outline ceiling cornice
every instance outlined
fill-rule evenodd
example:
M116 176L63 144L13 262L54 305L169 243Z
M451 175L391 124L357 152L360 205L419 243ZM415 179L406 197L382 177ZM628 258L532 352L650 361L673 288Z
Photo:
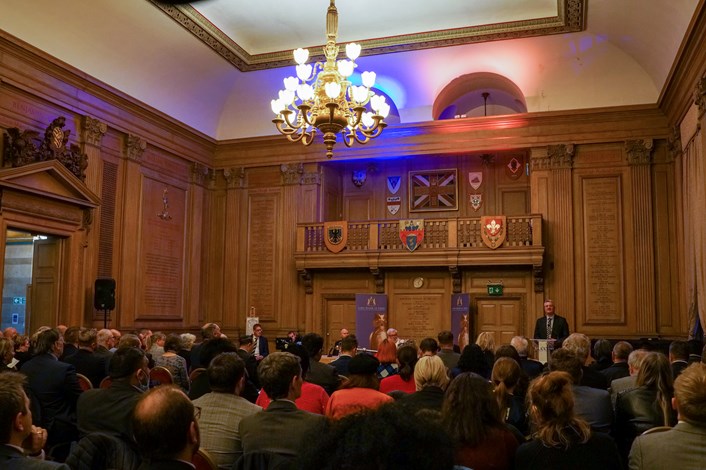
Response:
M359 41L363 49L361 55L366 56L495 41L566 33L582 31L586 28L586 0L557 0L558 16L551 17L450 29L364 40ZM189 5L173 5L161 3L157 0L149 0L157 7L201 41L237 68L243 72L289 66L294 64L290 50L258 54L250 54L215 26L199 12ZM325 60L322 55L312 55L312 61Z

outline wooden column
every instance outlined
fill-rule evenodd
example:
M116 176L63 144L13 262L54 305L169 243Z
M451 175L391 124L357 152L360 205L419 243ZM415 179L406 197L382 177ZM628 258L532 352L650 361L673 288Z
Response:
M92 212L92 222L86 235L86 245L85 249L83 287L82 291L84 298L83 316L87 321L87 325L94 321L96 326L102 325L102 313L97 315L93 307L93 285L97 275L98 267L101 207L100 206ZM107 124L89 116L83 116L82 123L83 128L81 134L83 151L87 155L88 163L85 174L85 183L94 194L100 196L102 191L103 171L103 163L101 155L101 141L107 130ZM83 321L74 324L84 324Z
M654 235L652 217L652 199L651 166L653 147L653 141L650 139L626 140L625 150L630 168L630 172L632 199L632 214L634 226L634 237L635 263L633 267L635 279L636 292L637 326L638 332L649 334L656 332L654 265Z
M545 278L545 297L554 300L558 314L569 318L571 330L575 330L574 259L573 230L573 198L572 167L574 146L570 144L561 144L539 149L532 149L531 156L532 173L531 178L531 192L532 213L541 213L546 224L543 231L546 247L544 268ZM533 305L534 312L529 311L529 317L533 318L542 313L542 299L537 298Z

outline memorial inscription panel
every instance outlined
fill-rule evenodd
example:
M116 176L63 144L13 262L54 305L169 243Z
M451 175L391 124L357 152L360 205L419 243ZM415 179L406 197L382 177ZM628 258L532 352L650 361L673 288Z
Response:
M249 220L250 234L248 243L247 282L247 306L256 306L261 318L273 314L275 307L274 295L275 291L275 270L277 203L279 194L265 194L251 195L249 203Z
M623 321L623 265L621 256L623 243L620 176L587 178L582 180L583 200L583 251L585 258L584 270L585 288L585 307L586 323L606 323Z
M442 294L411 294L409 295L396 295L394 298L394 315L392 316L390 326L398 329L400 337L407 339L413 339L418 342L427 337L435 338L441 329L442 315L444 304Z

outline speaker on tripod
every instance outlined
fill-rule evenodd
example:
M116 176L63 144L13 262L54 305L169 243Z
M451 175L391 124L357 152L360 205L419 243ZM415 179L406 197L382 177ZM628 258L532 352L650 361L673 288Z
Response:
M115 309L115 295L116 281L111 278L99 278L95 280L94 289L94 307L96 310L100 310L104 312L104 327L107 328L109 312Z

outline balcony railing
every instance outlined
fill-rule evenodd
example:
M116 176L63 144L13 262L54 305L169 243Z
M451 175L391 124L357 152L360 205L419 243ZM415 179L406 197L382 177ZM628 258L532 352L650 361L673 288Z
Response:
M541 266L544 249L542 242L542 215L525 215L521 216L507 216L506 221L506 239L500 247L493 250L484 244L481 234L481 218L424 219L424 238L419 247L411 254L399 236L399 220L348 222L348 235L345 249L337 254L326 249L324 223L297 224L297 247L295 255L298 269L319 268L333 268L337 266L401 266L466 265L519 264Z

